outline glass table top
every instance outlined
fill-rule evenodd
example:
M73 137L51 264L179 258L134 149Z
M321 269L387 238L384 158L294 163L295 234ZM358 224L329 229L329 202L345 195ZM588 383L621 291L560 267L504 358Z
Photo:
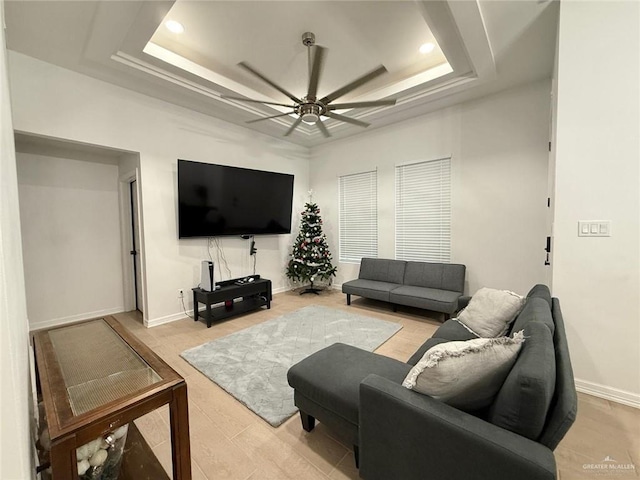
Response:
M55 329L48 332L64 381L73 415L79 415L152 385L163 379L103 320L101 319L71 326Z

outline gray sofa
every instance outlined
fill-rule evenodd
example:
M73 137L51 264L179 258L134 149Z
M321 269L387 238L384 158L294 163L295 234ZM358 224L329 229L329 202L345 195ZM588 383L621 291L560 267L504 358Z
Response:
M392 304L395 312L398 305L410 306L445 313L445 319L458 310L458 299L463 294L466 269L465 265L421 262L371 258L362 258L358 278L344 283L341 291L347 295L347 304L351 304L351 295L356 295L367 298L388 302Z
M431 346L443 342L476 338L455 319L447 320L411 357L406 363L343 344L334 344L304 359L289 370L287 379L294 390L295 404L299 407L303 428L311 432L316 418L353 444L361 478L368 480L409 479L486 480L556 480L556 467L553 451L575 420L577 409L577 398L559 301L551 297L547 286L537 285L529 292L525 306L512 324L512 331L524 330L525 342L513 367L490 407L480 412L462 411L430 397L405 388L401 384L411 368Z

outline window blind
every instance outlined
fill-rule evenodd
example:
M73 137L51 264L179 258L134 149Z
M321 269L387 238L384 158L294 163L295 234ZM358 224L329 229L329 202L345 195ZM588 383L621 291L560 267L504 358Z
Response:
M358 263L364 257L377 257L377 171L371 171L339 177L339 258L341 262L351 262Z
M450 158L396 166L396 259L449 263L451 247L451 189Z

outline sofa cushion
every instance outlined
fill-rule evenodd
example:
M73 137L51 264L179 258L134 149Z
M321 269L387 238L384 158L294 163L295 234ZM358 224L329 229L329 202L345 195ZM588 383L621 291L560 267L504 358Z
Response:
M552 305L552 301L551 296L549 289L546 285L541 284L537 284L527 293L527 298L541 298L545 300L548 304L550 309Z
M551 333L546 325L533 321L526 324L524 330L524 335L526 339L517 361L509 373L489 410L487 420L496 425L533 440L537 440L543 429L551 400L554 394L556 378L556 367L554 346Z
M389 283L402 284L405 272L405 267L407 262L400 260L369 258L362 258L358 278L362 279L386 282Z
M424 353L432 347L441 343L445 343L451 341L444 338L439 338L433 337L426 340L412 355L407 362L408 365L413 366L423 357Z
M432 337L441 338L451 341L464 341L473 339L479 337L473 333L460 322L456 319L449 319L442 324L436 331Z
M288 370L287 377L290 386L309 399L357 426L358 422L359 386L362 380L367 376L374 373L380 376L400 384L412 367L392 358L370 352L348 345L340 343L336 343L313 354L294 365Z
M531 297L526 300L526 304L513 323L511 329L513 331L518 331L523 329L528 322L535 321L545 324L549 329L552 335L555 330L555 326L550 307L544 298L536 297Z
M501 336L507 332L510 324L524 305L525 298L512 292L483 287L476 292L471 299L468 305L458 316L458 320L462 322L479 336L487 338Z
M393 283L362 279L355 279L342 284L342 292L346 294L352 294L362 296L368 298L389 302L390 300L389 292L399 286Z
M444 290L414 286L405 285L394 288L390 293L389 301L393 303L414 307L452 314L457 310L457 300L461 292L456 292Z
M464 289L464 282L466 267L460 264L450 264L419 262L408 261L406 265L403 283L407 285L437 289L452 291L462 293Z
M517 357L524 339L523 332L517 332L512 339L507 337L493 338L478 338L466 341L455 341L438 344L427 351L422 358L411 370L403 382L405 387L430 396L454 407L466 410L477 410L490 405L494 397L501 387Z

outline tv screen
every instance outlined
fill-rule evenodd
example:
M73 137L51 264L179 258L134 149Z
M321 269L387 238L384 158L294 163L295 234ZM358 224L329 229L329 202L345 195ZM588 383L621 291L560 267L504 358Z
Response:
M178 160L178 194L179 238L223 236L222 235L285 234L291 232L291 222L294 175L182 160Z

